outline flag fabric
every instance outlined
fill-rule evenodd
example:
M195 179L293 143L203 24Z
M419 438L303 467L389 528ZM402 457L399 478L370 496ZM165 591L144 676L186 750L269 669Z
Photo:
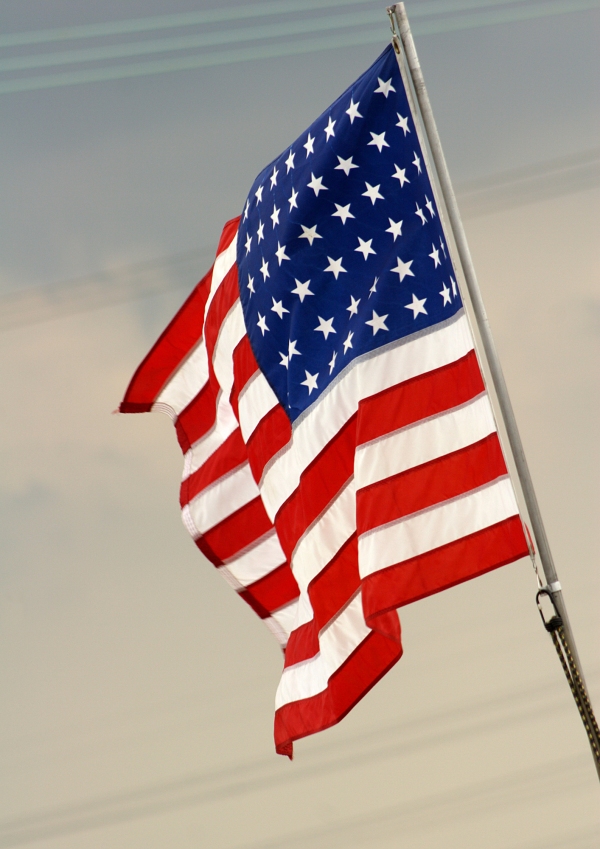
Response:
M254 181L241 216L225 224L215 262L135 373L120 408L121 412L164 411L172 417L185 458L180 503L184 522L199 549L264 621L284 648L284 667L276 696L275 739L277 752L291 756L293 741L337 723L402 655L398 608L527 555L527 544L422 149L392 46Z

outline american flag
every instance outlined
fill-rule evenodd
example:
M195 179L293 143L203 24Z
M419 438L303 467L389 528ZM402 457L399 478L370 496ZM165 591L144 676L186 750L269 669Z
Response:
M402 655L398 607L525 556L528 549L514 495L418 134L392 46L254 181L241 216L225 224L213 268L199 284L138 369L120 407L122 413L161 410L172 416L185 459L180 497L184 523L202 552L272 631L284 649L284 667L276 696L275 739L277 752L292 756L293 741L337 723Z

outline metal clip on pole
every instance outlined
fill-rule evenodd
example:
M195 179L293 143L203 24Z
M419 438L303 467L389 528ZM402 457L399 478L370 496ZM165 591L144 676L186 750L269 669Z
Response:
M536 595L536 603L543 623L546 630L550 633L555 631L563 626L563 620L559 613L551 592L548 588L541 588ZM552 616L548 619L546 617L541 602L541 596L546 596L551 602L554 612Z

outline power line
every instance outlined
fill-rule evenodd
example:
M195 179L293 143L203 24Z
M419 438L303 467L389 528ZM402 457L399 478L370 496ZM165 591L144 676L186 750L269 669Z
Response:
M140 263L118 267L82 278L32 287L0 296L0 331L105 307L186 287L191 288L208 268L214 255L214 246L206 246L199 249ZM467 219L591 188L600 184L600 148L593 148L555 159L506 171L460 184L457 188L462 214Z
M403 835L440 823L452 821L465 812L505 808L507 799L516 794L520 802L525 798L547 798L550 791L563 792L566 784L573 789L581 787L585 781L582 768L583 757L572 756L558 759L533 768L514 770L499 776L408 800L371 812L351 817L329 824L306 829L271 840L241 844L236 849L303 849L307 846L317 849L333 846L342 837L351 836L352 846L373 845L373 841L384 837L393 830L396 834L400 822ZM586 837L591 832L588 828L584 833ZM582 831L578 830L577 836L581 837ZM511 849L518 849L512 842Z
M26 32L20 32L0 35L0 47L8 47L128 34L236 21L278 14L292 14L296 12L344 7L365 4L365 0L293 0L275 0L275 2L268 2L249 4L242 6L210 9L195 12L145 17L140 18Z
M145 818L153 815L225 799L230 799L284 784L296 783L312 776L321 775L408 755L498 727L505 729L516 723L539 716L541 702L546 716L561 710L564 703L563 695L555 691L554 681L546 684L521 688L499 697L485 698L470 706L460 705L436 711L400 725L396 723L308 751L293 770L282 770L281 762L272 758L232 765L223 769L206 771L77 804L63 806L44 812L0 822L0 849L6 849L35 840L65 835ZM566 759L580 764L583 756ZM439 729L440 722L446 723L446 727Z
M365 11L346 13L341 19L339 11L334 15L306 17L299 20L290 20L289 14L281 15L286 20L258 27L227 28L218 30L210 29L203 32L168 38L132 41L81 49L72 49L58 52L15 55L0 60L0 72L5 72L109 60L117 58L128 58L164 52L172 52L200 47L213 47L330 30L345 29L366 24L381 25L382 20L380 10L371 8ZM490 6L511 6L524 0L432 0L427 0L415 8L414 18L474 10L479 11ZM244 15L232 16L232 10L221 10L219 17L238 22ZM343 0L336 2L326 2L317 8L319 12L342 4ZM170 16L170 19L198 18L198 14L182 16ZM134 24L143 25L144 18ZM308 8L314 8L314 3L310 3ZM363 4L365 0L355 0Z
M87 83L140 77L314 52L373 43L383 43L380 16L372 11L276 23L262 27L228 30L170 39L160 39L57 53L7 58L0 69L10 71L128 57L203 47L214 47L226 44L242 44L240 48L212 51L161 60L104 66L46 75L9 78L0 82L0 94L39 90ZM597 8L600 0L543 0L533 3L509 0L430 0L414 8L410 15L416 20L413 30L416 34L427 35L523 21ZM31 39L27 43L42 43L42 32L15 34L3 39ZM79 31L84 33L79 37L90 37L86 27L51 31L48 40L59 40L55 33ZM354 4L357 0L320 4L319 10ZM331 33L325 37L301 38L306 35L326 30ZM260 4L259 14L274 14L263 10L280 4ZM138 26L138 31L142 31L144 19L121 23ZM167 16L147 21L167 20L186 16ZM290 41L277 40L291 35L297 36ZM92 25L106 28L106 35L112 25ZM317 8L311 0L306 9ZM286 13L299 10L285 6ZM223 14L232 13L236 10L222 10ZM232 20L250 16L240 14ZM111 34L127 31L114 29ZM470 10L476 10L470 14L460 14ZM417 20L433 16L433 20ZM253 41L268 42L256 45ZM364 29L372 24L374 29Z

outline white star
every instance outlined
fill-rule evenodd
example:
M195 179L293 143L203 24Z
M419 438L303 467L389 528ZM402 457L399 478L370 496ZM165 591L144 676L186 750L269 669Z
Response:
M261 203L262 199L263 186L262 185L256 190L255 195L257 199L257 203Z
M258 319L257 325L260 329L263 337L264 337L265 332L269 330L268 326L266 325L266 321L265 317L258 313Z
M317 198L320 191L328 189L322 183L322 177L315 177L311 171L311 181L307 185L307 187L312 188Z
M270 310L274 312L282 319L284 313L289 313L289 310L283 307L282 301L276 301L273 297L272 300L273 305Z
M280 365L284 366L287 369L289 365L289 357L281 352L278 353L281 357Z
M429 199L427 195L425 195L425 199L426 201L425 205L428 210L430 214L431 218L434 218L436 214L431 200Z
M351 301L350 306L346 308L349 312L351 317L357 314L359 304L361 299L356 299L351 295Z
M352 125L355 118L363 118L363 116L358 112L359 102L355 104L351 98L350 106L346 111L350 118L351 123Z
M338 258L340 259L335 260L328 256L327 257L329 263L328 267L325 268L324 271L329 271L333 273L336 280L338 279L340 273L344 272L345 274L346 270L342 266L343 257Z
M416 318L419 313L426 315L428 314L424 307L424 303L426 302L426 298L422 299L418 299L413 292L412 299L413 297L412 303L405 306L405 308L413 310L413 318L417 319Z
M374 206L377 199L384 199L383 195L381 195L379 191L380 185L379 183L376 187L372 186L367 182L365 183L367 190L361 194L368 197Z
M303 283L296 279L295 278L296 287L292 290L292 294L296 294L300 297L300 302L303 303L304 299L307 295L314 295L314 293L309 289L310 279Z
M264 239L264 225L259 219L259 224L257 232L257 238L259 244L261 242L260 241Z
M306 150L306 157L308 158L309 154L314 153L314 143L315 139L309 133L306 142L303 146Z
M303 238L308 240L310 245L312 246L314 239L322 239L322 236L316 232L317 224L310 228L304 225L300 225L302 228L303 232L298 238L302 239Z
M441 266L441 262L439 258L439 249L436 249L434 244L432 244L432 252L428 256L432 258L434 262L434 268L437 268L440 264Z
M332 214L332 217L339 217L345 225L347 218L356 218L350 211L350 204L343 207L336 203L336 212Z
M344 159L338 155L339 165L335 166L335 170L343 170L347 177L350 173L351 169L355 169L359 167L353 163L353 158L351 155L348 159Z
M279 265L280 267L283 260L290 260L289 256L285 252L285 245L281 245L278 240L278 248L275 254L277 256Z
M322 317L318 316L319 323L318 327L314 328L315 332L318 331L323 333L325 339L327 339L329 335L337 332L333 327L333 323L334 319L333 317L327 320L323 319Z
M247 220L248 216L249 206L249 202L247 199L246 204L244 210L244 221Z
M443 307L447 304L451 303L451 299L450 290L444 282L443 288L439 293L443 298Z
M365 322L368 325L372 326L374 335L380 330L389 330L385 323L386 318L387 320L388 314L380 317L373 309L373 315L372 319Z
M343 344L344 350L344 354L347 353L348 348L353 348L352 341L351 341L353 337L354 333L353 332L349 332L347 337Z
M331 374L334 369L337 356L337 352L334 351L332 357L332 358L328 365L330 369L329 373Z
M389 144L385 140L385 131L380 134L371 133L372 140L368 144L367 146L376 146L381 153L383 147L389 147Z
M402 228L403 220L396 222L389 218L390 227L385 230L392 234L394 238L394 243L396 240L396 238L402 235Z
M450 277L450 280L452 288L452 293L453 297L457 297L457 284L453 277Z
M280 223L279 218L280 208L278 208L274 204L273 211L270 217L272 221L272 225L274 229L276 225Z
M273 189L273 187L277 185L277 181L278 171L274 166L273 172L270 178L270 182L271 184L270 188Z
M440 246L443 252L445 258L447 256L446 251L446 250L442 237L440 237Z
M250 290L251 294L255 294L254 283L254 279L249 273L248 276L248 281L247 288Z
M425 215L422 210L417 203L416 206L416 210L415 214L421 219L423 225L425 225L427 222Z
M263 258L263 261L260 270L263 275L263 280L265 281L270 275L268 269L268 265L267 261Z
M396 92L396 90L392 84L392 78L384 82L381 78L378 78L379 87L374 90L374 93L382 93L387 98L390 91Z
M306 377L305 381L302 381L301 384L307 386L309 395L312 393L313 389L317 389L317 383L318 373L311 375L306 369L305 371Z
M405 169L400 169L398 165L394 163L395 172L391 177L398 179L401 187L403 187L405 183L411 183L405 175Z
M422 171L421 166L421 161L419 157L416 152L414 152L415 158L412 163L417 169L419 175Z
M396 126L400 127L403 131L405 136L410 132L410 128L408 126L408 117L403 117L397 112L398 120Z
M290 150L288 156L288 157L285 162L286 168L287 166L287 172L285 173L289 173L290 170L295 168L294 162L295 156L295 152L294 154L290 148Z
M330 115L329 117L328 125L324 129L326 136L326 141L328 142L331 136L335 136L334 127L337 121L333 120Z
M298 208L297 203L296 201L299 193L292 188L292 193L289 199L288 200L290 207L290 212L292 208Z
M246 256L249 252L251 246L252 238L248 232L245 244L246 250Z
M301 356L301 352L296 349L297 340L289 340L288 349L288 358L291 359L295 355Z
M375 294L377 290L376 289L379 278L375 276L373 284L370 290L369 291L369 299L373 293L374 294Z
M413 262L413 259L407 262L403 262L398 256L397 258L397 264L396 268L390 269L394 272L398 273L399 275L400 282L402 282L406 276L415 276L411 270L411 266Z
M369 255L370 254L377 254L371 247L372 243L372 239L365 241L358 237L359 245L355 250L357 252L361 252L363 255L366 261Z

